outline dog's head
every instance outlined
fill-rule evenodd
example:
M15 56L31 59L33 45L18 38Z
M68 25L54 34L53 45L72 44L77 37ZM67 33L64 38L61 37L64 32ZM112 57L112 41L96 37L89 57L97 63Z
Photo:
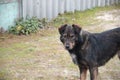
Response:
M72 24L74 25L70 25L64 24L66 25L62 25L59 29L60 37L60 39L64 46L67 50L72 50L78 43L78 42L82 41L80 39L80 33L81 29L78 25Z

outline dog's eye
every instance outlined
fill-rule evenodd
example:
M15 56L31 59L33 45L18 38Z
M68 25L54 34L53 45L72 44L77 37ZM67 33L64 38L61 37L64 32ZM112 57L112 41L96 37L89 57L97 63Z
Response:
M69 36L72 38L74 38L74 35Z
M66 36L68 35L63 35L64 38L68 37Z

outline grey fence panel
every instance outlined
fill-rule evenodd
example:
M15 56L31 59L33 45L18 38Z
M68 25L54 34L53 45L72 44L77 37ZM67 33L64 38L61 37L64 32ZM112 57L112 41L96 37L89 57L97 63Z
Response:
M46 0L41 0L41 6L42 10L40 11L41 15L41 18L47 18L46 14L47 12L46 11L46 7L47 3ZM34 9L37 10L37 9L38 8Z
M46 14L48 19L52 19L53 17L52 12L53 14L52 8L53 10L52 5L54 5L53 2L53 0L47 0L47 6L46 8L47 12L46 10L47 14Z
M80 11L83 11L84 1L82 0L80 0Z
M117 5L119 2L120 4L120 0L116 0Z
M53 5L52 6L53 10L52 8L53 12L53 18L57 17L58 13L58 0L53 0Z
M80 9L80 0L75 0L75 10L79 11Z
M57 16L59 13L62 14L65 12L74 12L75 10L79 11L83 11L88 9L92 9L93 7L97 7L108 6L113 4L117 4L120 3L120 0L22 0L22 15L25 19L27 15L28 16L31 17L35 16L41 19L44 18L52 19L53 18L57 17Z
M94 2L96 0L92 0L92 4L91 5L92 7L90 8L94 8L95 7Z
M70 0L70 11L73 12L75 11L75 1L74 0Z
M65 10L65 0L58 0L58 13L63 14Z
M22 4L22 8L23 12L22 14L23 18L26 18L27 13L27 9L26 6L27 8L26 2L27 4L27 0L24 0Z
M92 0L88 0L88 4L87 8L90 9L92 8Z
M81 7L82 5L81 10L84 11L85 9L85 4L86 0L82 0L81 3Z
M101 5L104 6L105 6L105 0L102 0L102 1Z
M87 1L85 0L83 0L83 5L82 9L83 11L87 9L87 4L86 6Z
M29 0L28 2L27 0L27 5L30 6L26 9L28 10L27 13L28 11L27 15L28 13L30 18L31 17L33 16L33 8L34 10L33 5L33 0Z
M114 4L114 1L116 0L111 0L111 4Z
M98 0L93 0L93 7L96 7L96 1Z
M106 0L105 4L108 6L110 5L109 2L110 4L110 0Z
M119 2L119 0L116 0L115 3L118 4Z
M115 3L118 4L118 1L120 0L116 0Z
M69 0L65 0L65 11L68 12L69 10Z
M101 6L101 0L98 0L98 6Z
M117 0L117 4L120 3L120 0Z
M31 9L34 9L30 11L34 11L32 13L34 14L32 16L29 14L30 17L35 16L39 18L41 18L41 13L40 15L41 8L40 10L41 7L40 0L37 0L34 2L33 3L31 6L33 6L33 8ZM30 4L29 6L30 8ZM37 10L36 11L36 9L37 9Z
M98 5L98 0L95 0L95 7L99 6Z

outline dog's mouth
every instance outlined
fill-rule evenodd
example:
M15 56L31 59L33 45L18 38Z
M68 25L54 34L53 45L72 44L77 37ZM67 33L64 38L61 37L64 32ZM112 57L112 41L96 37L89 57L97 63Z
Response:
M64 45L65 49L70 50L72 50L74 48L75 44L76 43L72 42L67 44L65 43Z

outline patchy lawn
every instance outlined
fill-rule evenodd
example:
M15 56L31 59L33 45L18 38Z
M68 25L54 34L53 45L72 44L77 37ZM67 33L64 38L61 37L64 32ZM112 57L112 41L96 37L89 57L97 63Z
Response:
M107 11L114 10L119 10L120 8L120 4L117 5L115 5L103 7L98 7L84 11L79 12L81 11L77 11L74 13L71 12L60 15L56 18L52 20L53 24L53 26L57 27L61 25L62 24L69 23L70 24L74 24L72 23L77 24L83 26L85 26L99 24L101 23L101 20L97 19L95 19L95 17L99 16L95 14L100 12L100 13L102 12L106 13ZM119 15L120 13L116 13Z
M51 29L44 30L40 30L38 33L30 35L31 36L18 36L6 34L0 35L0 80L49 80L75 80L79 79L79 71L76 65L73 64L68 52L64 49L60 41L59 40L59 36L58 32L56 28L49 28ZM72 24L73 23L78 24L82 24L84 29L88 31L95 32L100 32L109 29L113 28L118 27L120 26L120 9L117 7L114 6L101 9L103 8L96 9L96 8L89 12L90 11L80 12L76 12L73 17L75 19L67 21L67 22L57 22L53 25L55 26L59 26L64 23L68 23ZM108 62L105 66L101 67L100 66L99 75L100 80L120 80L120 62L117 56L116 56ZM74 14L68 13L66 13L70 15L64 15L61 15L62 17L59 16L60 19L65 18L65 16L69 17ZM88 17L84 19L84 17L87 17L83 14L87 14ZM85 21L81 22L82 20L86 20L86 24ZM88 75L88 80L89 80L89 73ZM83 18L80 17L84 16ZM76 18L75 16L76 13Z

